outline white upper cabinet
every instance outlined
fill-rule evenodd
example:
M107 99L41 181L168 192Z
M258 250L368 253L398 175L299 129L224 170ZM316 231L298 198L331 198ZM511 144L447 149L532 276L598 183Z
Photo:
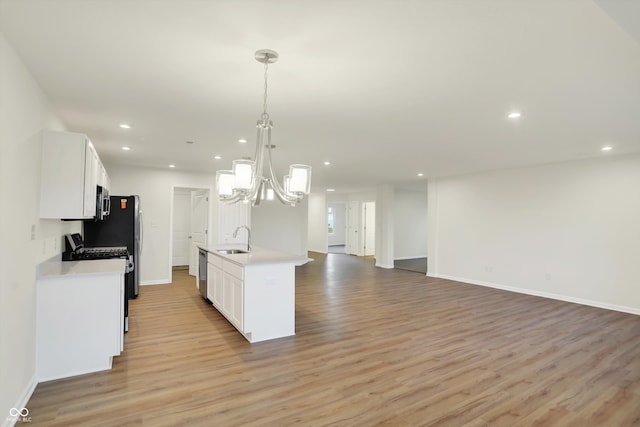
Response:
M100 161L100 172L98 185L99 185L108 191L110 191L110 180L105 168L104 167Z
M40 213L40 218L71 219L92 219L96 214L97 186L108 181L104 168L92 143L86 135L77 133L50 131L43 131Z
M101 172L99 171L100 161L96 151L89 139L85 137L85 145L84 143L85 155L84 182L83 194L84 198L83 205L83 218L96 216L96 193L99 177L101 178Z

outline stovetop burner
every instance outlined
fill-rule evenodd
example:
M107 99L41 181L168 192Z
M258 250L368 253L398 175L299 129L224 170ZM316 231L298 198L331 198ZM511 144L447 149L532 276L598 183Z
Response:
M129 254L126 247L96 247L94 248L83 248L77 251L72 254L71 258L77 260L105 259L112 258L128 258Z

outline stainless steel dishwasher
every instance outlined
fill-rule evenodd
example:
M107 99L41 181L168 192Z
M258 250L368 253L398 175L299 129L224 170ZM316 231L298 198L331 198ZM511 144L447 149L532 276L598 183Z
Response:
M199 250L198 275L198 281L199 281L198 285L201 296L208 302L207 293L207 253L208 252L201 248Z

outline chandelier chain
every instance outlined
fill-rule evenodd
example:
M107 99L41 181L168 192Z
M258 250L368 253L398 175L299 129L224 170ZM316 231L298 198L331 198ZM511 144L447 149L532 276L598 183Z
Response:
M269 115L267 112L267 96L268 82L267 84L268 78L268 61L265 61L264 68L264 92L263 111L262 118L263 120L267 120L269 119Z

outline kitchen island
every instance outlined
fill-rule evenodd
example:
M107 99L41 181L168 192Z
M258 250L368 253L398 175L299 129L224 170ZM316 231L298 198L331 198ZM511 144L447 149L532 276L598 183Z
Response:
M217 246L213 247L199 246L207 252L207 298L220 313L251 343L295 335L295 266L305 264L310 259L261 248L252 248L250 252L240 253L229 253L243 248L236 246Z

